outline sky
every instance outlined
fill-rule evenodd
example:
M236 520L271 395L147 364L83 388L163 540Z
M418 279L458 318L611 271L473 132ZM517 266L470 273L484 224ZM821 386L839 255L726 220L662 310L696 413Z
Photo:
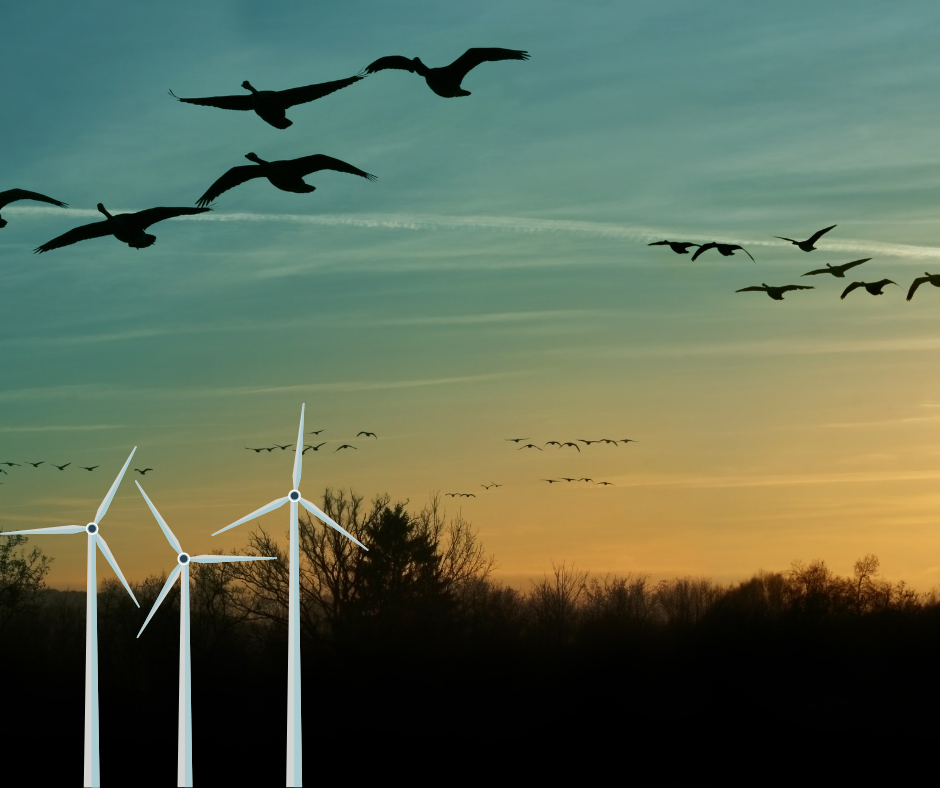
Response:
M4 110L0 189L31 189L68 203L68 210L22 201L1 210L9 225L0 231L0 460L21 463L0 476L0 527L9 530L88 522L134 445L132 467L112 505L101 531L129 580L170 571L176 560L130 477L137 478L190 553L243 549L252 525L210 534L289 490L293 452L244 449L295 442L301 405L325 447L304 457L303 495L318 503L326 487L407 500L414 511L439 492L449 513L469 519L497 562L494 578L521 586L562 561L596 573L705 576L725 584L819 558L844 575L863 554L878 554L884 576L927 590L940 584L940 293L928 284L904 300L913 278L940 271L940 173L937 39L940 8L929 2L533 2L264 2L37 2L0 9ZM334 171L313 174L314 194L287 194L258 179L223 194L207 214L155 224L156 245L140 251L104 237L34 256L33 248L101 214L194 203L210 185L251 151L269 161L325 153L379 176L375 183ZM446 65L473 45L526 50L532 59L481 64L463 80L470 97L441 99L414 73L387 70L288 113L294 126L279 131L253 115L179 103L170 96L238 95L246 78L258 89L281 89L349 77L383 55L419 56L430 67ZM86 544L77 536L32 536L29 542L56 559L47 582L59 588L84 586ZM649 242L665 239L740 243L755 259L710 251L695 261ZM882 296L839 294L851 280L895 279ZM801 273L870 256L844 280ZM810 283L779 302L740 287ZM809 255L773 235L802 239L836 224ZM545 442L633 438L635 443L558 448ZM282 509L258 521L280 537L287 529ZM585 476L611 485L543 480ZM543 449L519 450L516 436Z

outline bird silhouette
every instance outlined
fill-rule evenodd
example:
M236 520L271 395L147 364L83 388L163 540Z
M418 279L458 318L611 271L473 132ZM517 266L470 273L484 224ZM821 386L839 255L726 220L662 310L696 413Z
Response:
M579 481L595 483L593 479L586 477L582 477L584 478L579 479Z
M634 442L638 442L632 439L620 439L619 443L620 442L625 443Z
M20 189L12 189L0 192L0 210L13 202L21 200L28 200L44 202L63 208L67 208L68 204L38 193ZM7 226L7 221L0 217L0 228Z
M826 268L817 269L806 273L800 276L824 274L831 274L836 277L844 279L846 271L856 266L868 261L873 258L866 258L854 261L845 264L834 266L826 262Z
M523 446L518 449L519 450L530 448L536 449L540 451L542 451L543 450L539 447L535 445L530 443Z
M357 435L356 437L363 436L370 436L377 439L377 437L375 433L366 431L360 431Z
M505 485L495 483L491 483L491 487L496 488L503 486Z
M678 254L688 254L689 248L694 246L697 247L701 245L690 242L676 242L665 240L657 242L650 243L647 245L668 245L672 250L674 252Z
M107 219L77 227L36 248L35 253L46 252L82 241L111 235L133 248L140 249L147 248L155 243L157 237L144 231L154 223L179 216L199 214L211 210L207 208L169 207L157 207L136 212L113 216L104 208L103 204L98 203L97 208Z
M249 91L249 95L222 96L199 98L180 98L170 90L170 94L181 102L230 110L247 111L254 111L262 120L279 129L285 129L293 124L286 117L286 110L293 106L306 103L323 97L357 82L365 77L358 75L344 79L278 91L268 90L257 91L246 79L240 86Z
M609 444L617 445L618 441L617 440L609 439L600 439L599 443L600 442L601 442Z
M98 467L100 467L97 465L95 466L80 466L82 470L83 469L84 469L88 471L92 471Z
M610 486L615 486L611 483L606 481L603 481L595 483L599 485Z
M456 497L461 494L457 493L454 493L448 492L450 493L445 493L446 496L452 497Z
M0 473L2 473L6 475L8 475L8 471L4 470L5 469L0 468Z
M754 259L750 253L741 246L733 244L725 244L714 242L709 242L699 247L692 257L693 261L705 252L712 248L716 249L724 256L730 256L734 254L734 251L739 250L744 251L754 262Z
M871 295L883 295L882 288L888 284L898 284L892 280L884 279L877 282L870 283L862 282L853 282L844 290L840 297L842 300L852 291L860 287L864 287Z
M445 98L467 96L471 93L461 87L461 82L469 71L484 62L514 59L519 60L529 60L529 55L525 51L496 48L471 48L449 65L430 69L418 58L409 59L402 56L388 56L380 58L372 63L363 70L365 74L372 74L385 69L405 70L423 76L431 90L438 95Z
M246 450L250 450L259 453L262 451L270 451L273 447L268 448L268 447L255 448L253 447L245 447Z
M317 188L303 181L304 176L323 170L331 170L356 175L374 181L377 177L335 158L319 154L288 160L267 162L251 152L244 157L256 164L238 166L230 169L210 186L196 204L203 207L213 202L223 193L252 179L264 177L274 186L283 191L297 193L311 193Z
M21 467L20 464L15 463L11 462L2 462L4 463L0 463L0 464L9 466L10 467Z
M305 445L302 451L302 455L306 454L308 450L318 451L321 447L325 445L325 441L315 446L313 445ZM294 451L296 452L296 448Z
M513 438L511 439L504 439L504 440L518 443L525 440L529 440L529 438Z
M274 444L271 448L273 451L273 448L278 448L282 450L285 450L293 444L290 443L285 445Z
M343 444L334 451L334 453L338 452L340 450L349 448L352 449L357 449L357 447L347 444Z
M560 477L560 480L563 480L570 483L576 480L574 477Z
M323 429L318 430L314 431L311 431L305 434L311 434L318 435L325 430L325 428Z
M773 237L788 241L797 246L805 252L812 252L816 247L814 246L815 242L819 240L821 236L838 225L833 225L817 232L808 239L804 241L799 241L789 238L778 236L771 236Z
M34 468L38 468L39 465L44 464L45 461L41 461L36 463L29 462L25 463L32 465Z
M806 286L791 285L775 287L762 284L762 286L753 286L740 289L734 292L759 291L765 291L769 297L775 300L783 300L783 293L793 290L815 289L814 287Z
M932 275L925 271L925 276L917 278L914 280L909 290L906 300L910 301L919 286L925 283L929 283L936 287L940 287L940 275Z
M587 445L590 445L601 441L597 440L577 439L581 442L583 442Z
M53 464L53 467L55 467L62 471L72 463L67 463L61 466Z
M141 475L145 475L148 471L152 471L154 469L150 468L146 468L141 470L142 469L135 468L134 470L141 474Z
M550 484L562 481L559 479L542 479L542 480L547 482Z
M576 444L578 443L570 442L566 442L561 444L561 447L570 446L576 448L579 452L580 454L580 447Z
M556 441L552 440L545 443L544 445L555 445L560 447L562 445L561 442Z
M476 497L476 495L472 493L461 493L463 494L459 494L463 497Z

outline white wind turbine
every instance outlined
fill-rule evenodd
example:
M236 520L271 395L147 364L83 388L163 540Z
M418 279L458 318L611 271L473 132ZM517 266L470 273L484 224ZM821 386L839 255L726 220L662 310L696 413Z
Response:
M274 557L227 556L211 555L191 556L184 552L178 540L137 481L135 482L171 546L178 554L178 563L168 578L139 633L139 637L168 593L178 576L182 575L180 605L180 646L178 740L178 786L189 786L193 786L192 766L191 703L189 569L190 563L217 563L262 560L274 560Z
M318 518L366 550L365 546L312 503L300 496L299 488L302 471L304 412L305 405L302 405L292 480L293 487L286 496L274 501L214 533L216 535L281 507L286 503L290 502L289 629L287 742L287 786L302 786L301 672L300 668L299 565L298 503Z
M86 635L84 740L84 786L100 787L97 633L97 618L96 547L100 549L138 607L138 602L99 530L99 523L106 513L137 447L135 446L97 511L94 520L85 526L72 525L7 532L3 535L32 534L72 534L86 532L88 545L87 556Z

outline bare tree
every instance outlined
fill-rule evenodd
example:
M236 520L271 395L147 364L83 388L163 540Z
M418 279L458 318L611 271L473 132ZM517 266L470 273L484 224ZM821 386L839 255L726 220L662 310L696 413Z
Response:
M416 519L431 541L438 545L438 550L441 557L440 570L443 578L452 588L468 582L487 578L495 567L495 556L487 555L477 533L460 512L453 518L447 521L446 512L441 503L440 492L432 493L428 504L421 510Z
M528 598L533 624L537 635L559 645L569 644L576 634L581 603L586 591L587 572L578 570L573 566L569 569L564 562L557 565L552 561L553 576L546 576L535 584Z
M39 548L35 548L27 554L23 547L28 541L28 537L22 535L6 536L0 546L0 628L18 613L24 612L37 602L40 594L45 587L45 577L49 570L53 559L44 555Z
M697 624L709 609L723 594L723 589L709 579L686 577L668 581L664 580L657 585L654 595L657 604L665 621L670 624L687 625Z

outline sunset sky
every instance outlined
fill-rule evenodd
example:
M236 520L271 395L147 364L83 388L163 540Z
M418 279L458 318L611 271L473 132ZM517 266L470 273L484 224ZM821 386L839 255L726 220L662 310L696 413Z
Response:
M301 405L326 446L305 456L302 493L317 503L326 487L389 495L418 511L434 492L474 492L476 498L444 499L450 516L462 511L499 562L495 577L522 586L562 560L593 572L707 576L724 583L820 557L841 574L866 552L880 556L883 574L927 590L940 584L940 291L926 284L906 302L913 278L940 271L939 5L925 2L475 2L461 3L162 2L154 4L39 2L0 10L4 106L0 189L27 188L69 203L67 210L22 201L4 209L0 243L0 460L22 464L0 475L0 527L7 530L88 522L133 446L133 466L155 470L126 476L101 530L129 580L171 570L176 560L132 481L137 477L190 553L243 549L251 526L209 534L290 490L291 450L257 454L244 448L294 442ZM258 179L222 195L208 215L157 224L155 246L140 251L105 237L35 256L33 248L101 214L168 205L192 206L209 185L250 151L272 161L323 152L379 176L376 183L330 171L309 176L314 194L288 194ZM280 89L349 77L380 56L397 54L444 66L473 45L527 50L531 60L482 64L462 82L471 97L440 99L415 74L389 70L287 113L295 125L279 131L253 115L179 103L170 96L238 95L246 78L258 89ZM49 585L83 587L86 541L76 535L29 538L54 560ZM740 243L753 254L682 256L647 243L661 239ZM844 280L801 273L870 256ZM739 287L812 284L778 302ZM840 301L845 284L895 279L877 299L860 289ZM835 223L810 255L772 235L801 239ZM633 438L637 443L558 449L544 442ZM286 509L259 521L280 537L287 529ZM609 481L613 486L542 481L563 476ZM545 450L517 450L512 437L525 437Z

